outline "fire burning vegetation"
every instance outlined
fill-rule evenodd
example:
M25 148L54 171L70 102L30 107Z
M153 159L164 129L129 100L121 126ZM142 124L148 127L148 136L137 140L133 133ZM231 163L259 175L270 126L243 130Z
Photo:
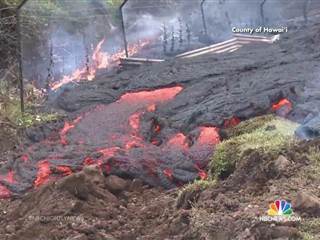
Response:
M98 70L101 69L108 69L114 67L119 64L120 58L125 56L125 50L120 50L113 54L108 54L107 52L103 52L102 47L106 40L102 39L97 45L94 50L92 56L92 62L90 66L85 66L77 69L69 75L63 76L63 78L57 81L50 84L51 90L56 90L68 83L74 82L78 82L81 80L86 80L90 81L94 79ZM150 42L147 40L142 40L137 42L139 43L128 45L128 52L129 56L136 54L140 50Z

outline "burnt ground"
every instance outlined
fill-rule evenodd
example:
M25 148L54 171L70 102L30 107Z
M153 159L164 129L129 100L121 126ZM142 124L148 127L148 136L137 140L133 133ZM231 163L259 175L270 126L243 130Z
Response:
M137 180L123 180L102 176L98 170L88 169L40 187L14 199L1 201L0 232L1 239L246 239L290 239L299 238L300 225L296 223L277 224L261 223L255 218L264 214L268 205L276 197L285 195L287 199L298 199L300 189L306 191L308 195L320 196L318 173L310 173L314 167L303 153L310 145L319 146L317 142L301 143L283 152L292 164L280 174L273 174L269 163L275 160L258 152L249 152L232 175L205 190L196 190L192 195L194 207L190 209L190 204L177 204L177 197L182 202L190 200L190 196L182 200L178 190L164 190L160 188L151 188ZM310 113L318 113L319 94L317 90L320 70L320 24L312 24L306 27L292 27L287 34L282 35L280 41L272 45L248 45L231 54L209 55L187 60L179 60L122 72L112 76L101 75L94 81L67 87L55 101L56 107L65 111L72 118L98 104L113 103L125 92L146 89L153 89L180 85L184 90L171 101L158 107L154 116L163 124L163 129L175 129L180 132L187 133L202 125L221 126L226 119L236 116L242 120L270 112L272 104L283 98L288 98L293 104L293 110L288 117L300 122ZM299 213L309 221L313 217L319 217L319 206L314 199L314 205L309 208L305 206ZM29 131L32 141L36 142L43 139L51 126ZM13 166L16 162L13 156L8 165ZM319 229L319 225L314 225L314 229ZM320 237L317 231L314 235Z

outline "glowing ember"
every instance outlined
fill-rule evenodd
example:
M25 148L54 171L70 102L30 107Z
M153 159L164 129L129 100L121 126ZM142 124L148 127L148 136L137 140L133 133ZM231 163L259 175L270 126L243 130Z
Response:
M141 113L136 113L132 114L129 118L129 123L132 129L136 131L139 129L140 123L140 119Z
M66 166L58 166L55 168L65 176L73 174L72 173L72 171L70 167Z
M148 106L147 110L150 112L154 112L156 109L156 105L154 104L150 104L152 105Z
M113 54L109 54L102 51L102 46L106 39L102 39L97 45L93 52L92 57L92 62L89 67L85 66L81 68L77 69L69 75L64 76L61 80L53 83L51 83L51 89L56 90L68 83L73 82L78 82L81 80L86 80L90 81L94 79L96 75L97 70L102 69L107 69L113 67L118 64L121 57L125 57L125 51L121 50ZM134 44L128 45L128 51L129 57L137 53L150 42L145 40Z
M272 111L274 111L279 115L283 117L284 117L290 113L292 111L293 107L291 102L287 99L281 99L280 101L272 106Z
M0 176L0 180L4 181L11 184L14 183L15 183L14 174L14 173L11 169L7 174L6 176ZM0 184L0 198L7 198L11 197L11 193L10 190L6 189L8 188L6 187L2 184Z
M164 169L163 172L166 177L171 180L173 179L173 173L172 169L166 168L168 169Z
M44 160L45 161L40 161L38 164L38 170L36 180L34 181L34 185L37 187L45 183L49 180L49 177L51 173L50 167L50 163L48 161Z
M85 159L83 163L85 165L91 165L95 164L95 160L91 159L93 158L88 157L86 158Z
M154 126L154 132L158 133L162 130L161 129L160 125L156 123Z
M6 187L1 184L0 185L0 196L1 200L3 198L9 198L11 197L11 193Z
M225 120L223 126L225 128L234 127L240 123L241 122L239 118L235 117L232 117L232 118Z
M97 152L102 153L104 158L108 158L114 156L115 154L120 148L116 147L111 147L113 148L106 148L98 150Z
M206 180L208 178L208 174L203 170L196 164L195 167L198 171L198 174L201 180Z
M23 162L27 162L29 159L28 155L25 154L21 156L21 159Z

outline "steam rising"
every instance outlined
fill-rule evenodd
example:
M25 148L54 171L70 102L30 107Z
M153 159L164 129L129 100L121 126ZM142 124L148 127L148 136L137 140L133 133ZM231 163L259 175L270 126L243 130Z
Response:
M58 81L66 75L70 75L76 69L90 65L93 51L101 40L105 39L102 49L106 53L111 54L119 52L124 47L117 9L113 9L103 0L95 0L69 1L57 0L55 8L50 9L40 0L29 0L21 11L22 21L21 27L22 31L23 66L25 79L32 81L40 88L45 88L53 82ZM231 27L258 26L262 22L260 5L263 0L252 0L248 1L236 0L207 0L204 4L204 10L207 28L208 36L205 36L200 6L201 0L152 1L140 0L129 0L123 10L127 38L129 43L134 44L141 40L149 40L153 43L146 49L139 52L137 56L144 57L163 58L167 57L164 52L164 28L167 32L167 48L170 56L189 50L228 39L231 35ZM296 1L283 0L283 1L267 0L264 7L265 22L269 25L275 25L287 18L282 7ZM27 29L31 22L38 31L31 36Z

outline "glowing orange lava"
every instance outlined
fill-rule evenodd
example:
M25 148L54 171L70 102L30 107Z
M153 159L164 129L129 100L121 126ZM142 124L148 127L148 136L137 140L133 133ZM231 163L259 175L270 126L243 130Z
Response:
M58 166L55 168L65 176L71 175L73 173L70 167L66 166Z
M38 164L38 170L36 180L34 181L34 185L37 187L47 182L49 179L51 172L50 167L50 163L48 161L44 160L45 161L40 161Z
M281 99L280 101L272 106L272 111L278 112L278 114L284 117L285 116L291 112L293 108L292 103L287 99Z
M139 130L140 122L140 118L141 114L142 113L138 112L133 114L129 117L129 124L134 131L135 131Z
M215 127L201 127L200 130L200 134L198 140L199 143L202 144L211 144L215 145L219 143L220 141L219 129Z
M60 142L62 145L66 145L68 144L67 137L67 133L76 126L76 124L80 121L82 117L81 116L79 117L72 122L70 124L69 122L65 122L64 126L60 132Z
M132 104L146 101L151 102L157 102L159 103L171 100L172 99L179 93L184 89L180 86L176 86L169 88L152 90L150 91L143 91L127 93L123 95L122 95L119 101L131 102Z
M178 133L172 137L167 143L168 146L172 146L179 147L186 149L188 148L187 138L184 134L180 133Z

